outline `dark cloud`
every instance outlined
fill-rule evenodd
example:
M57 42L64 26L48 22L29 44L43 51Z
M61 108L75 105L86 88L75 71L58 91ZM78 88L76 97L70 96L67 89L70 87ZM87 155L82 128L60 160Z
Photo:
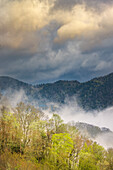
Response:
M54 4L51 0L48 5L46 1L40 1L36 0L32 6L31 0L25 1L21 0L21 1L16 0L14 1L4 1L4 3L0 0L0 5L2 5L0 16L1 21L0 26L0 75L7 75L12 76L18 79L29 82L43 82L54 81L60 79L76 79L81 81L85 81L96 76L103 75L113 71L113 48L112 50L113 42L113 26L112 22L113 18L113 6L111 0L106 1L104 0L78 0L80 1L74 0L56 0ZM9 16L7 13L8 10Z
M55 2L54 9L57 10L63 10L61 9L67 10L71 10L75 5L79 4L82 5L80 4L85 4L87 9L87 7L95 8L93 9L97 10L102 10L105 6L106 5L110 5L111 4L112 6L113 2L112 0L106 0L108 1L104 0L61 0L63 1L59 0L56 0Z
M0 63L0 71L1 75L9 75L22 80L30 82L36 82L54 81L60 79L76 79L82 81L88 80L89 79L94 77L92 76L97 76L105 74L111 72L113 67L112 66L113 56L112 52L111 54L101 52L82 54L79 49L78 46L77 42L70 42L63 48L58 50L52 50L51 45L45 52L32 54L30 53L24 53L16 51L10 52L10 54L5 53L2 57L4 57L4 58L3 62ZM7 59L6 61L5 59L6 57Z

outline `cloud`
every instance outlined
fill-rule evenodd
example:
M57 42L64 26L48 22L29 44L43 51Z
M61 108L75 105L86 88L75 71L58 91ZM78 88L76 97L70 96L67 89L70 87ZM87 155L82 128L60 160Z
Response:
M109 73L113 71L113 7L113 1L111 0L49 0L0 0L0 75L5 75L12 76L21 80L30 82L31 83L54 81L60 79L77 79L80 81L85 81L92 78ZM72 120L78 121L80 120L100 126L106 126L113 130L112 123L112 112L113 108L109 108L102 112L95 113L94 115L91 113L86 113L74 103L71 107L65 106L60 110L65 121ZM21 98L16 97L19 101Z
M95 139L97 142L105 148L108 149L109 148L113 148L113 133L105 133L107 134L100 135Z
M87 38L91 43L91 39L95 37L97 38L98 34L103 37L108 36L108 31L111 36L110 31L112 32L112 26L111 21L113 17L113 6L107 6L100 12L95 11L94 8L95 6L92 8L89 7L90 1L81 1L81 4L76 1L72 0L70 4L74 6L69 10L64 10L65 6L69 6L69 4L66 0L61 3L57 0L58 1L52 1L42 0L44 1L34 0L35 1L30 0L24 1L25 0L17 1L10 1L6 0L4 1L0 1L0 11L1 9L0 18L1 21L0 26L0 42L1 46L6 46L14 48L28 48L33 45L35 51L36 48L40 49L39 45L41 41L44 37L48 36L48 32L44 28L52 22L56 22L58 27L57 32L58 36L53 40L56 42L62 42L73 39L78 38L82 39ZM58 9L56 4L59 4L63 7ZM44 33L40 37L40 29ZM107 17L109 17L109 22ZM34 44L37 43L37 46ZM64 8L63 6L62 4L64 4Z
M6 93L5 91L5 96L7 96L7 100L8 100L11 106L16 107L18 103L23 102L27 102L28 100L28 99L27 95L26 95L24 90L22 89L21 89L18 91L14 90L13 93L11 89L7 89ZM8 102L4 103L7 104L7 103Z
M76 39L81 40L81 48L82 52L87 51L91 51L97 49L108 48L109 45L110 47L110 43L108 43L112 36L113 39L113 33L112 26L113 26L112 22L113 18L113 5L111 6L107 6L100 12L98 12L96 11L91 8L86 8L86 5L84 4L82 5L75 5L72 9L71 11L60 11L61 15L62 23L63 23L57 31L57 37L55 38L55 42L60 43L62 43L66 41Z
M64 23L66 24L64 24L58 29L57 34L58 32L58 36L55 40L55 42L65 41L65 40L77 38L84 38L84 34L85 35L87 36L90 32L95 31L99 30L98 29L98 25L97 21L98 19L98 15L93 13L92 11L88 10L87 11L84 5L77 5L75 6L74 6L71 12L68 11L67 16L65 12L64 14L65 17L63 17L64 19ZM67 23L66 21L67 19Z
M71 1L64 0L60 1L58 0L54 1L54 0L49 1L45 0L39 1L41 0L14 0L3 0L5 1L0 0L0 46L0 75L7 75L15 77L25 81L33 82L37 80L38 82L49 81L53 81L67 76L70 79L76 79L84 81L91 78L95 76L103 75L113 71L113 52L112 48L113 44L113 32L112 28L113 12L113 3L109 0L107 2L103 0L99 1L80 0L69 0ZM101 7L101 9L95 6Z
M78 99L75 97L71 98L73 99L66 99L66 103L61 105L57 104L52 104L57 108L58 108L56 112L58 114L59 114L66 123L70 121L78 122L82 122L90 124L101 127L105 127L108 128L113 131L113 126L112 122L113 114L112 115L113 111L113 107L108 108L103 110L97 111L91 111L87 112L81 108L78 104ZM52 114L48 111L47 113L51 114L50 115Z
M49 106L53 105L56 109L56 111L54 111L54 113L59 114L64 121L65 123L72 122L81 122L89 124L100 127L100 128L104 127L109 128L112 132L113 130L113 122L112 124L113 116L113 107L108 108L100 111L92 111L87 112L81 108L78 104L78 99L75 97L74 97L70 100L71 99L66 99L66 103L61 105L60 105L56 103L51 103L47 105ZM94 140L107 149L108 148L113 147L113 133L109 132L110 133L104 133L95 137L96 138L92 140ZM42 111L45 113L51 118L53 113L50 109L49 109Z
M54 10L62 9L65 10L70 10L74 7L73 6L80 4L78 5L85 4L87 8L92 8L96 11L100 10L98 11L100 11L104 8L105 8L106 5L112 5L113 3L113 1L111 0L106 0L108 1L104 0L73 0L67 1L69 0L65 0L59 1L61 0L56 0L54 6Z
M1 19L0 26L0 42L1 46L7 46L15 48L22 46L26 41L27 43L26 38L29 42L31 38L32 39L35 39L34 34L37 30L39 30L49 23L50 17L49 19L48 12L49 14L49 9L51 6L51 4L47 4L47 1L43 1L35 0L34 1L30 0L25 0L18 1L20 0L12 1L4 0L6 1L0 1L0 21Z
M0 71L1 75L7 75L12 76L24 81L35 82L54 81L58 79L64 79L64 76L68 75L68 79L75 79L82 80L82 81L88 78L92 78L96 76L101 73L102 74L106 74L107 70L108 72L112 71L112 62L111 62L113 59L112 55L107 56L107 54L96 53L82 54L81 53L80 48L78 44L78 42L74 41L64 45L66 46L59 49L59 48L54 50L49 43L45 44L45 51L38 53L29 53L16 50L14 51L6 51L1 53L0 55L2 59L2 61L0 64ZM90 77L91 75L91 71L92 73L92 77ZM66 76L65 79L67 79Z

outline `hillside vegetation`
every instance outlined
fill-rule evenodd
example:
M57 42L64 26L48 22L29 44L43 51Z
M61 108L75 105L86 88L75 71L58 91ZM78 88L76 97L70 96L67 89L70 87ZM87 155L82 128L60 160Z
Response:
M87 138L80 135L79 131L78 131L73 123L65 124L58 114L54 114L50 119L42 112L30 105L25 105L24 103L20 103L14 108L3 106L1 106L0 111L0 169L3 170L36 170L96 170L113 170L113 148L106 150L101 146Z

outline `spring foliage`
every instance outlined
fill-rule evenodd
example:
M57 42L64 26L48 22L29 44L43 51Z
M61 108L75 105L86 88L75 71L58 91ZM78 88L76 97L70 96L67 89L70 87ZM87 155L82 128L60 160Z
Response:
M26 105L23 103L19 103L16 108L9 109L5 107L1 107L0 116L0 170L7 170L11 169L18 170L25 170L23 169L32 170L58 170L56 169L63 170L77 170L75 169L82 170L108 170L113 169L113 149L106 150L101 146L94 142L80 135L79 131L75 127L73 123L65 124L59 115L53 114L52 118L50 119L46 116L42 112L30 105Z

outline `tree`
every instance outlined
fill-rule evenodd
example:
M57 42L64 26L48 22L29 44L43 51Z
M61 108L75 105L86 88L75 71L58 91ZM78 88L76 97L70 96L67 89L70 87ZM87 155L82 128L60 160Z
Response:
M79 161L79 168L82 170L97 170L96 161L94 155L90 153L86 152L80 152L79 158L80 156Z
M59 115L57 114L53 114L52 118L49 120L51 126L53 131L55 132L53 133L58 133L60 125L61 126L63 122L63 121Z
M113 169L113 148L109 148L107 152L107 159L106 159L109 164L108 169L109 170Z
M31 130L30 127L33 122L38 122L36 121L40 119L40 115L41 115L38 109L37 109L33 106L29 105L25 105L25 104L21 102L17 105L16 110L16 116L19 124L23 132L23 140L22 138L23 142L24 148L27 146L30 141L29 135Z
M87 143L85 143L83 147L80 151L79 156L80 157L79 162L79 167L82 169L91 170L89 169L93 170L100 169L103 167L104 167L105 163L105 151L103 147L98 145L95 141L94 143L87 145Z
M73 141L68 133L61 133L59 134L53 134L52 139L52 150L51 148L52 159L55 164L54 166L58 168L59 164L61 166L59 167L64 167L64 166L69 168L70 164L69 160L70 154L73 148Z

